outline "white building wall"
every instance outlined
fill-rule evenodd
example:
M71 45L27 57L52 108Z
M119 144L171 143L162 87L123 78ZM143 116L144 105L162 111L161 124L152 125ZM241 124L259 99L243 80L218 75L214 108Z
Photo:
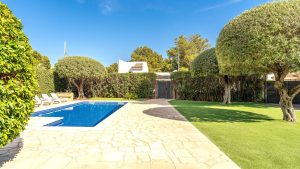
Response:
M146 62L128 62L121 60L119 60L118 63L118 73L130 73L128 72L137 73L145 73L149 72L148 66ZM137 64L142 64L142 69L140 70L132 70L132 67L136 65Z

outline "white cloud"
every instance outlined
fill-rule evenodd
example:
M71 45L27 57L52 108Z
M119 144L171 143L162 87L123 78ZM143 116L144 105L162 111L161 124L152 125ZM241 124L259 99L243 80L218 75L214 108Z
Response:
M234 4L241 2L243 0L228 0L228 1L221 3L210 6L203 8L197 10L196 12L200 12L207 11L215 9L224 7Z
M118 1L116 0L99 0L99 6L101 10L102 14L107 15L117 10L118 10L119 6Z

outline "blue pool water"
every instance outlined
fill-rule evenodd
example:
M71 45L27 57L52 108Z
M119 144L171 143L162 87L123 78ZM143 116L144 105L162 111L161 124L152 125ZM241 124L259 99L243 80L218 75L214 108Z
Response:
M62 119L51 123L44 126L57 126L80 127L92 127L96 125L110 115L116 111L124 105L126 103L108 102L80 102L82 103L70 104L72 105L63 106L56 108L49 109L41 111L39 111L33 114L32 117L61 117Z

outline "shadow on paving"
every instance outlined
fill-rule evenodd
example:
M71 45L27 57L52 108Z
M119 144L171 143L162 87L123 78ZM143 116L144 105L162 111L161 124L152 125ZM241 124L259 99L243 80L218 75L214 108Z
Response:
M186 121L186 119L181 114L176 112L173 108L169 107L159 107L155 108L151 108L143 111L143 113L151 116L162 118L181 121Z
M251 112L235 110L221 109L217 108L197 107L198 108L193 107L177 106L176 107L180 112L184 112L183 115L191 122L256 122L269 121L274 120L274 119L266 115L259 114Z
M0 148L0 168L7 162L12 161L17 155L23 147L23 139L19 137L17 138L10 143L5 146L4 148Z

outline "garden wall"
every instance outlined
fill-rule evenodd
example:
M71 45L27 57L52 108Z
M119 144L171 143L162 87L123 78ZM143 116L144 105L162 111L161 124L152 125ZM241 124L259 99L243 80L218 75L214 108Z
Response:
M224 90L221 77L219 76L194 76L189 72L180 72L178 73L172 73L171 78L173 82L174 94L176 99L190 100L205 101L223 101L223 94ZM265 79L258 76L239 76L230 79L234 82L234 87L232 90L232 101L243 101L260 102L264 101L264 85Z

